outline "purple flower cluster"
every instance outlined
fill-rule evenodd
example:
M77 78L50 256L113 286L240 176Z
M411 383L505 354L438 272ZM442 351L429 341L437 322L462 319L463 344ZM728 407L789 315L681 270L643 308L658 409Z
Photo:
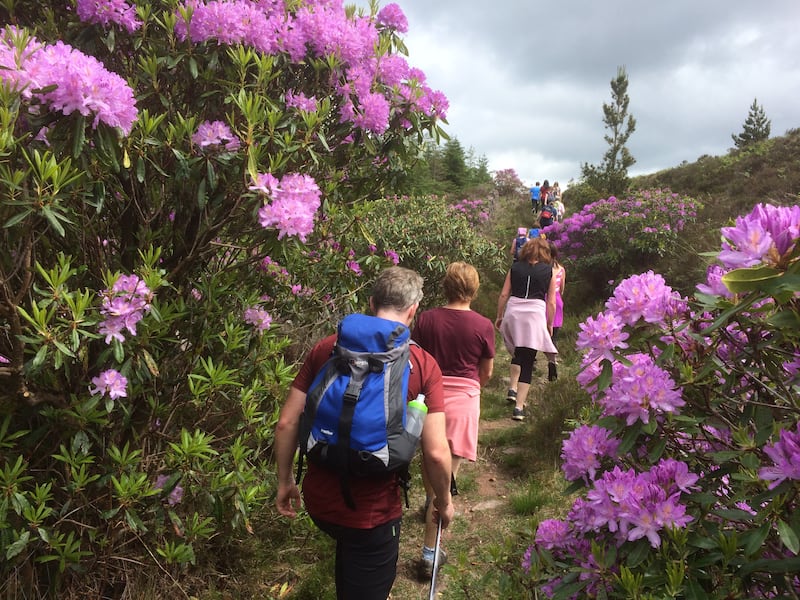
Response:
M228 125L221 121L205 121L198 126L196 131L192 136L192 142L203 150L219 148L229 152L235 152L241 146L241 142L233 133Z
M597 471L600 467L600 460L605 457L614 457L620 442L611 437L611 431L602 427L594 425L590 426L582 425L576 429L572 431L568 439L563 442L561 456L563 461L562 468L566 479L572 481L582 478L587 481L594 479Z
M283 176L280 181L268 173L259 173L253 181L249 189L253 191L258 191L266 195L272 201L259 209L258 216L260 224L265 228L276 227L279 231L278 240L288 235L297 235L301 241L305 241L307 236L313 231L315 214L320 205L320 190L311 176L291 173Z
M77 14L81 21L94 24L99 24L107 27L112 23L118 25L131 33L139 29L143 23L137 18L136 7L131 5L125 0L77 0Z
M105 342L110 345L112 338L124 343L123 330L127 330L131 335L136 336L136 325L143 317L145 312L149 311L152 294L146 284L135 275L120 275L109 290L104 290L102 304L100 312L106 317L99 327L99 332L105 336Z
M124 79L108 70L94 57L88 56L60 41L50 45L42 45L33 37L29 38L27 47L21 54L16 50L15 41L20 39L21 32L11 26L0 30L0 67L0 78L20 90L23 98L29 101L37 99L55 111L68 115L76 111L85 116L94 115L93 128L102 122L112 127L119 127L125 134L129 134L137 117L137 112L133 91Z
M651 414L677 413L679 408L685 405L681 390L666 371L656 365L652 357L644 354L634 354L625 357L632 362L630 366L616 365L612 379L612 384L599 400L604 409L604 414L625 419L627 425L632 425L638 420L648 424Z
M318 106L316 97L313 96L309 98L301 92L295 92L292 90L288 90L285 94L285 103L287 107L293 107L306 112L316 112Z
M108 396L112 400L127 396L127 378L114 369L108 369L92 379L89 390L92 395Z
M706 294L724 297L730 299L733 295L723 283L722 278L727 271L718 265L710 265L707 269L705 284L698 284L696 287L699 292Z
M606 303L606 307L620 318L624 324L633 326L641 319L648 323L655 324L663 324L667 317L675 316L679 311L685 310L685 301L680 299L676 293L666 283L662 276L650 271L642 274L631 276L620 283L616 288L612 296Z
M590 362L596 359L607 358L611 360L615 359L614 352L627 348L628 344L624 342L629 336L628 332L623 331L624 323L621 318L612 312L600 312L596 318L589 316L584 323L579 324L581 331L578 335L576 345L579 349L586 350L586 360Z
M800 206L784 207L758 204L749 215L737 217L734 227L722 227L723 244L718 257L724 266L729 269L753 266L763 264L781 266L791 253L800 235Z
M800 423L798 423L794 431L786 430L780 430L779 439L775 443L765 446L764 452L773 461L773 466L763 467L758 471L759 478L770 482L769 488L773 489L786 480L800 481Z
M407 33L408 29L408 22L406 17L401 8L395 3L390 3L383 7L377 14L376 21L378 25L390 29L403 33Z
M472 226L476 227L488 221L489 215L485 201L481 199L463 199L455 204L451 205L450 209L464 215Z
M690 472L686 463L666 458L645 473L638 473L632 469L624 470L619 467L606 471L596 480L584 499L580 498L575 502L568 516L568 522L574 533L582 536L602 529L610 533L618 544L646 537L654 549L661 545L660 532L671 527L684 527L694 519L686 513L686 505L680 502L681 493L690 493L694 488L699 476Z
M287 12L281 0L244 0L212 1L186 0L177 12L176 35L183 40L188 39L197 44L212 41L228 45L243 44L267 54L286 53L293 62L301 62L309 51L316 58L336 57L339 63L336 88L341 99L340 116L342 121L350 121L356 126L375 133L383 133L388 127L393 111L408 111L445 119L448 102L442 93L431 90L425 83L425 76L420 70L410 68L404 58L395 54L376 58L375 49L379 46L380 30L406 32L407 20L397 4L386 5L376 17L358 16L348 17L341 2L329 0L311 0L302 4L294 13ZM286 105L307 110L317 106L309 100L298 103L293 96L287 96Z
M271 315L265 310L259 307L250 307L244 311L244 321L254 327L260 333L266 330L270 327L272 320Z

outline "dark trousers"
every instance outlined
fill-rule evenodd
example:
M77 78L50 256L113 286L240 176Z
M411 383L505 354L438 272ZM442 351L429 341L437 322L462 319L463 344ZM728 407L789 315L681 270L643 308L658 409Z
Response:
M397 519L386 524L370 529L354 529L313 519L317 526L336 541L335 573L337 600L384 600L388 597L395 579L398 558L401 520Z

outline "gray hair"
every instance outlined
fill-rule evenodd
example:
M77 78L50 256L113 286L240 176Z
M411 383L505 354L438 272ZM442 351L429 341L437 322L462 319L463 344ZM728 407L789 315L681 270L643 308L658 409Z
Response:
M378 276L373 286L372 297L375 309L388 308L399 310L404 310L422 300L424 279L413 270L402 267L394 266L383 270Z

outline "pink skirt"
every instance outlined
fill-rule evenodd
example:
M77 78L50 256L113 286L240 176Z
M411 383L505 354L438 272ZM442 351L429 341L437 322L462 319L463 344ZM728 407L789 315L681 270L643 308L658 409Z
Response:
M480 383L470 378L447 376L443 376L446 426L446 433L452 454L474 462L477 458L478 431L480 412Z
M546 306L544 300L524 299L511 296L508 300L500 329L506 349L513 356L515 347L531 348L541 352L557 353L557 349L553 343L547 327L546 314Z

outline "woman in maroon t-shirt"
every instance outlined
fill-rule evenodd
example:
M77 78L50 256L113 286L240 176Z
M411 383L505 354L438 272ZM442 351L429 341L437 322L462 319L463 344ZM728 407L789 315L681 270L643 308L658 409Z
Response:
M480 388L491 378L495 353L495 334L492 321L470 308L471 301L476 297L479 286L479 277L476 269L463 261L449 264L442 285L447 304L419 314L412 332L412 339L435 358L441 369L443 376L447 439L451 450L453 475L457 476L462 458L474 462L477 457L478 428L480 413ZM432 553L436 535L435 523L428 513L419 577L423 580L429 578L432 570ZM425 470L423 468L423 479L428 497L432 494Z

